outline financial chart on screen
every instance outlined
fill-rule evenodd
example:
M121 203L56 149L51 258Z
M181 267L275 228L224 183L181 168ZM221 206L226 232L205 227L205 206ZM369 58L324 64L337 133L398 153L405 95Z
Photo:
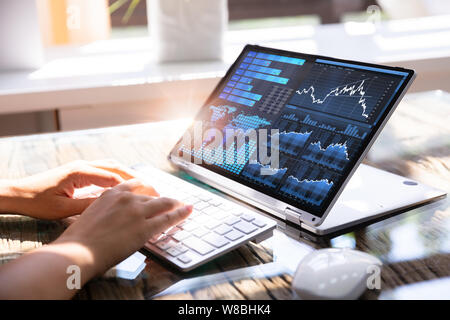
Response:
M204 166L253 188L319 216L324 210L367 144L371 134L382 119L395 96L409 76L408 72L374 66L370 66L260 48L251 47L243 52L198 117L203 123L203 132L214 128L224 133L222 144L229 146L219 152L209 152L208 147L216 138L204 134L201 147L178 146L178 151L208 162ZM263 144L260 136L246 136L245 145L237 145L236 137L225 133L229 129L242 131L267 129L267 138ZM279 160L276 167L260 159L259 148L266 148L269 154L273 141L277 141Z

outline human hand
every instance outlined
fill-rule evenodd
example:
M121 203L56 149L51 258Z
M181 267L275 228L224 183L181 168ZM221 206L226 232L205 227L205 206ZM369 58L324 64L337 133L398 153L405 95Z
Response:
M105 192L81 214L79 218L72 224L65 231L54 243L59 244L80 244L90 252L90 269L93 273L88 273L87 277L99 275L140 249L150 238L161 233L176 224L187 218L192 211L192 205L186 206L176 200L168 198L156 198L148 195L153 193L153 188L145 185L139 180L134 179L123 183Z
M94 185L104 188L108 188L113 187L125 181L137 177L133 171L113 160L86 161L78 160L48 171L24 178L11 181L11 185L9 188L9 193L5 198L5 208L0 208L5 211L22 214L42 219L59 219L79 214L85 210L97 197L92 198L78 199L74 197L76 190L87 186ZM158 196L157 192L148 185L145 189L146 194L154 196Z

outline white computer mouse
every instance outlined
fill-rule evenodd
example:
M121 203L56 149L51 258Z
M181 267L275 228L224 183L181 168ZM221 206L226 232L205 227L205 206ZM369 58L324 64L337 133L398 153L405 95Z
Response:
M293 279L292 286L299 298L304 299L358 299L367 288L367 280L369 276L374 275L377 267L381 271L382 262L377 258L366 253L360 251L349 249L344 249L331 248L317 250L305 256L299 264Z

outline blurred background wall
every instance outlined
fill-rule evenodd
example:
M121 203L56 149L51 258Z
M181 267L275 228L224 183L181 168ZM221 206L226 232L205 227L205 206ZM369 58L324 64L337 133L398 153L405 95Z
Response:
M212 2L204 0L16 0L0 1L0 136L78 129L152 121L177 117L193 116L240 49L248 42L296 51L416 68L421 72L410 91L419 91L435 89L450 90L450 0L223 0ZM149 30L155 29L155 21L151 21L153 8L172 7L174 13L190 3L195 10L189 15L173 16L172 23L179 34L192 32L189 37L195 39L193 23L196 28L222 33L220 25L212 26L219 16L227 21L224 36L224 61L211 61L199 57L196 62L182 61L189 49L183 45L176 63L156 63L151 57L163 43L150 42ZM193 40L200 51L207 46L203 40ZM33 10L37 12L36 20L28 17ZM40 52L44 55L43 63L37 58ZM212 4L225 3L225 9Z

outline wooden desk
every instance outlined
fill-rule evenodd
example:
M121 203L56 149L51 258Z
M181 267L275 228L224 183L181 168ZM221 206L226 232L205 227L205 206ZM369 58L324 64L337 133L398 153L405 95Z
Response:
M146 269L135 281L128 281L106 277L92 280L77 294L76 299L289 299L294 297L290 287L293 270L304 255L318 248L327 247L346 247L355 248L378 256L383 262L381 298L402 297L396 294L396 290L406 284L423 283L432 279L449 280L441 278L450 277L450 217L449 200L445 199L435 203L394 216L366 227L361 227L352 232L330 238L316 238L297 229L287 226L281 220L273 237L257 245L250 243L187 274L174 271L155 258L148 256ZM125 164L148 163L165 170L172 170L165 157L172 146L188 125L188 120L173 121L82 131L0 139L0 178L16 178L39 172L76 159L88 159L114 158ZM367 162L387 170L407 176L450 192L450 131L448 126L450 105L449 95L441 91L409 95L401 105L390 123L369 155ZM25 217L2 215L0 219L0 257L3 264L25 252L50 242L58 236L64 228L61 222L41 221ZM369 291L364 298L376 298L380 292ZM429 291L421 290L419 297L427 299ZM414 286L406 287L406 291L414 290Z

